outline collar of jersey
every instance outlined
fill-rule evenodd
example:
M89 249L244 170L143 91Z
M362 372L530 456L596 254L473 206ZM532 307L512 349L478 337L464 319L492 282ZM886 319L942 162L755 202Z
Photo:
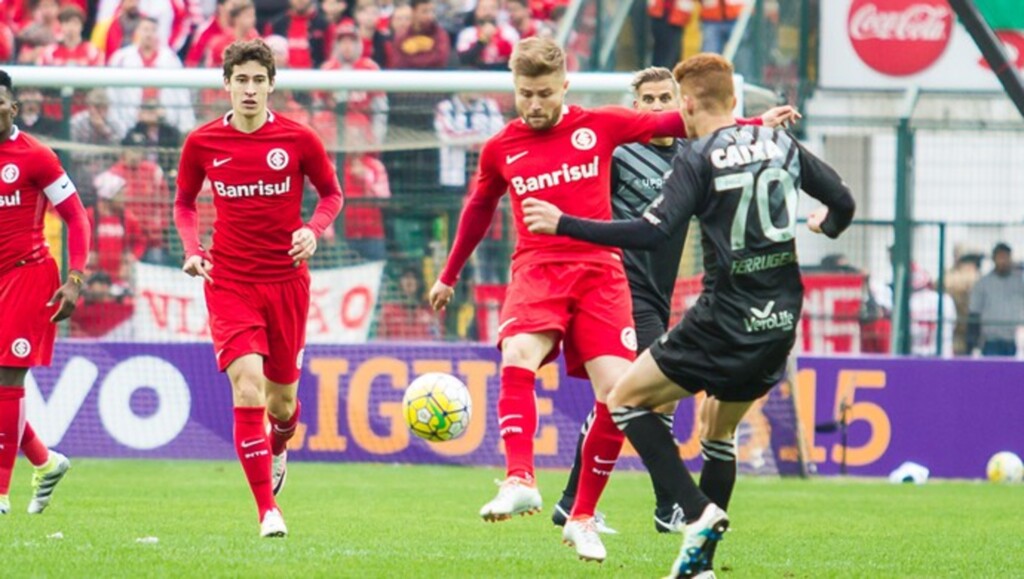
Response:
M9 138L10 142L16 140L20 133L20 131L17 125L12 124L12 129L11 134Z
M223 116L223 120L222 122L224 126L228 126L231 118L233 117L234 111L230 110ZM274 122L275 116L271 109L267 109L268 116L267 118L267 122Z

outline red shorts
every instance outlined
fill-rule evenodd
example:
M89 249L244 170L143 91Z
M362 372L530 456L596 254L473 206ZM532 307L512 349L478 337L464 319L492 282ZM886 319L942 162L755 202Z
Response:
M0 367L30 368L36 366L48 366L51 362L57 327L50 319L57 310L59 305L46 306L61 284L57 264L51 257L42 261L12 268L0 277L0 313L3 317L0 327Z
M564 349L568 373L573 376L586 377L584 363L600 356L611 355L634 361L636 354L636 337L632 315L631 293L621 265L558 262L523 265L513 271L501 312L498 339L499 349L505 338L519 334L556 331ZM553 361L559 355L559 342L555 346L542 363Z
M298 278L278 283L252 283L218 279L214 284L204 283L211 333L215 349L218 367L222 372L235 360L244 355L255 353L264 357L263 369L266 379L282 384L296 383L300 377L310 298L310 278L307 272Z

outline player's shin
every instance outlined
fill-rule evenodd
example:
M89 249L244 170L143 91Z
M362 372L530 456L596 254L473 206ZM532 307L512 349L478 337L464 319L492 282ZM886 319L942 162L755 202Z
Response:
M29 423L25 422L20 445L21 451L33 466L38 468L46 465L49 460L50 455L49 450L42 441L36 434Z
M727 440L701 440L703 464L700 481L700 488L708 498L722 509L727 511L736 480L737 468L737 458L734 438ZM712 566L717 542L708 549L707 564L709 570Z
M267 511L276 508L271 482L271 449L264 425L265 407L234 407L234 443L237 454L257 505L261 522Z
M670 490L661 488L652 478L652 483L656 500L656 507L659 512L671 512L675 504L675 499ZM655 414L671 434L674 426L674 413L664 413L659 412Z
M24 411L24 388L0 385L0 497L6 497L9 492L10 481L18 451Z
M285 420L281 420L277 418L272 414L268 413L268 417L271 427L271 433L270 431L272 452L275 456L279 455L286 449L288 441L294 436L300 415L301 411L301 404L297 399L295 409L290 417Z
M594 516L596 505L607 483L622 448L624 436L615 424L605 403L597 402L594 408L594 421L586 435L581 450L581 466L578 492L571 514L572 518L584 518Z
M594 420L595 414L595 410L592 409L581 428L575 449L574 461L561 499L558 503L556 509L560 509L565 513L558 513L557 510L553 518L562 515L566 520L571 511L578 491L581 467L582 455L582 449L585 438ZM564 520L561 522L555 524L564 524Z
M521 367L507 366L502 369L500 393L497 405L500 434L505 445L508 477L518 477L532 484L534 480L534 464L533 441L537 426L537 414L535 394L535 372Z
M656 413L646 408L624 406L613 409L612 416L615 422L636 449L656 486L672 492L676 502L683 508L688 520L698 518L710 501L700 490L679 456L677 447L674 439Z

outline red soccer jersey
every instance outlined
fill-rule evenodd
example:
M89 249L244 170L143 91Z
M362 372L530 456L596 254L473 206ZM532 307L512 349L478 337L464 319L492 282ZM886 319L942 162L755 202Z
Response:
M252 282L286 280L300 275L306 267L295 268L288 253L291 248L293 232L304 226L301 215L304 177L308 177L322 198L313 217L307 225L318 236L332 223L341 207L341 189L334 169L321 142L310 128L268 111L267 123L251 134L241 133L230 124L231 113L204 125L189 134L184 144L179 165L175 218L187 256L199 254L199 235L195 228L195 203L206 177L212 185L216 215L211 253L212 277ZM192 224L185 223L183 212L191 212Z
M44 217L48 201L56 205L75 194L76 190L53 151L30 136L22 132L15 126L9 139L5 142L0 142L0 274L22 262L30 262L41 259L49 255L43 232Z
M103 66L104 62L103 54L91 42L82 42L75 47L71 48L61 43L54 44L46 47L40 55L38 64L48 66Z
M513 265L524 262L589 262L621 263L620 251L560 236L535 235L529 232L523 222L522 201L527 196L537 197L556 205L569 215L600 220L611 220L610 166L613 152L619 145L634 142L644 142L658 136L684 136L685 131L678 112L660 113L644 113L621 107L604 107L592 110L570 105L563 110L562 118L554 128L540 131L532 129L522 119L515 119L484 145L479 162L479 179L460 224L456 244L441 276L442 283L453 285L472 248L460 243L459 237L474 237L468 230L481 225L466 215L478 207L496 207L499 199L506 191L510 192L517 236L516 248L512 257ZM491 221L488 213L484 226Z

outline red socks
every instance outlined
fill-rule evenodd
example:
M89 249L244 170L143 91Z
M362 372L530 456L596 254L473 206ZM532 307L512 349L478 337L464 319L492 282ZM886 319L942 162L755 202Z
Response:
M26 420L21 440L20 449L33 466L38 467L44 466L49 459L49 450L36 434L29 423Z
M595 407L595 418L584 439L581 449L581 466L578 489L571 515L572 519L594 516L596 505L608 481L624 442L624 435L615 424L605 403L596 402Z
M9 487L19 447L20 436L23 422L23 407L24 389L20 387L6 386L0 386L0 495L9 495Z
M500 391L497 405L500 433L505 445L508 477L520 477L532 483L534 479L534 467L533 440L538 423L535 395L535 372L523 368L510 366L502 368Z
M271 414L267 414L271 427L270 439L272 454L276 456L279 455L286 450L287 442L294 436L301 410L301 404L297 399L295 410L290 418L285 421L280 421Z
M277 508L271 483L271 468L272 462L271 449L264 425L265 407L234 407L234 440L235 448L258 508L260 522L268 510Z

